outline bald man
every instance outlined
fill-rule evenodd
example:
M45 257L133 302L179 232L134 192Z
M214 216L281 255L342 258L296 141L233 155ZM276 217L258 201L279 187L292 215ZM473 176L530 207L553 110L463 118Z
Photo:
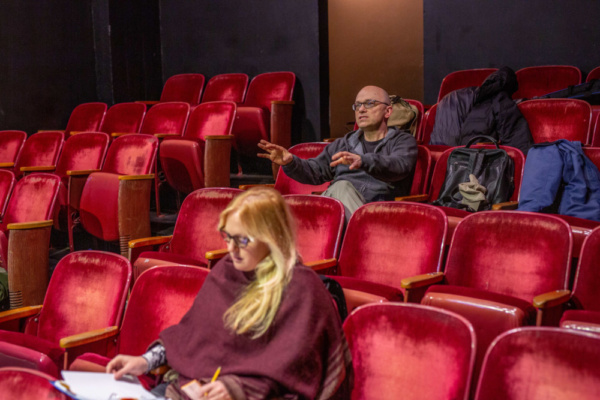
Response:
M322 153L314 158L305 160L293 155L283 147L262 140L258 146L266 152L257 155L280 165L288 176L302 183L316 185L331 181L331 185L322 195L336 198L342 201L346 210L346 223L357 208L366 203L375 201L392 200L395 196L408 195L417 156L417 143L409 131L387 126L387 121L392 112L388 94L384 89L374 86L366 86L360 90L352 107L355 112L355 118L359 129L349 133L326 146Z

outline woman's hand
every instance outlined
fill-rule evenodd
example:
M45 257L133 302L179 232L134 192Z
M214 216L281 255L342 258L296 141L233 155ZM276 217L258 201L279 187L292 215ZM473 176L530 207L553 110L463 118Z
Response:
M142 375L147 371L148 367L148 363L145 358L138 356L119 355L112 359L109 363L106 368L106 373L113 373L116 380L120 379L126 374L130 374L136 376Z
M199 384L195 383L190 385L186 385L183 391L193 400L201 400L205 399L212 400L232 400L232 399L224 384L218 380L217 381L200 386Z

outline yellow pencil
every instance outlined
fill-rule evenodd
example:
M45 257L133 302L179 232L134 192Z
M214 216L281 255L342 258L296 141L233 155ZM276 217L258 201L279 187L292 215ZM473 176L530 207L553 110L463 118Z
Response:
M215 382L219 375L221 371L221 366L219 366L215 372L211 380L211 384L213 382Z

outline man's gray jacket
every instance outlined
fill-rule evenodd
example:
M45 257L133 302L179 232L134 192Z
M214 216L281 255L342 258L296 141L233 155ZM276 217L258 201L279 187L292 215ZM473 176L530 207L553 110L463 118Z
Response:
M417 146L416 141L409 131L389 127L387 134L372 153L365 153L361 139L363 133L360 129L349 133L326 146L324 150L315 158L304 160L294 155L292 163L283 167L284 172L290 177L302 183L316 185L331 181L348 180L362 194L367 202L386 200L393 200L394 196L409 195L417 157ZM362 163L360 169L350 170L348 165L341 164L334 167L330 167L333 155L342 151L346 151L361 155Z

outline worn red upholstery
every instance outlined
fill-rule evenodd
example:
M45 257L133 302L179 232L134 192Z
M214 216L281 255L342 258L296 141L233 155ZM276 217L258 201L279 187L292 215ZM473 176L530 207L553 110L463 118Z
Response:
M424 115L423 119L421 132L418 138L419 142L423 144L428 145L430 140L431 135L435 122L435 118L437 110L437 104L432 105Z
M25 360L33 366L37 365L41 371L44 365L49 365L48 358L56 368L42 371L55 376L63 366L64 348L58 344L61 339L72 335L98 329L119 325L122 317L131 275L131 265L126 258L112 253L93 251L83 251L69 254L59 261L50 280L45 298L38 317L31 319L24 333L18 332L0 331L0 366L22 365L20 360ZM68 349L70 358L78 354L77 349ZM23 347L30 351L16 351L15 345ZM0 318L4 317L6 313L0 313Z
M599 66L590 71L587 76L586 81L587 82L589 82L596 79L600 79L600 66Z
M139 355L143 354L151 343L158 339L159 333L170 326L178 323L191 306L206 278L209 273L208 269L189 266L166 265L149 269L136 280L130 295L114 354L101 355L92 353L83 354L74 361L69 369L84 371L94 370L95 364L104 368L115 354ZM160 292L160 296L155 295Z
M425 108L422 102L412 99L403 99L406 101L417 108L418 112L415 130L415 138L419 140L421 133L423 120L425 112Z
M64 133L64 139L66 140L71 134L71 132L94 131L98 131L102 123L108 106L104 103L98 102L92 102L90 103L84 103L75 107L71 114Z
M69 177L66 172L70 171L93 170L100 170L104 161L110 140L106 133L100 132L83 132L69 138L65 143L54 172L57 175L61 178L61 183L54 215L54 228L61 230L67 230L68 197Z
M104 132L110 135L113 133L139 133L146 111L146 105L141 103L132 102L115 104L109 108L99 129L100 132Z
M590 104L582 100L570 99L537 99L523 102L517 105L519 109L527 121L534 141L534 143L549 142L561 139L566 139L572 141L579 141L583 144L590 144L591 116L591 109Z
M291 101L295 82L295 74L291 72L271 72L261 74L254 77L250 83L243 106L238 107L237 111L236 120L233 127L233 133L235 137L237 150L243 154L254 156L259 152L257 145L261 139L270 140L270 123L271 101Z
M449 73L441 82L438 98L438 102L447 94L453 91L464 88L481 85L489 75L497 71L497 68L482 68L478 69L472 69L456 71Z
M497 335L509 329L527 324L535 324L536 312L532 304L534 296L561 289L567 289L571 255L571 230L566 222L547 214L507 211L485 211L472 214L464 218L455 229L445 265L445 280L448 286L435 285L428 289L421 303L454 311L466 317L473 325L477 335L478 351L476 370L478 370L486 348ZM558 323L550 318L556 317L549 308L549 318L543 320L544 323Z
M561 326L600 333L600 305L598 291L600 283L600 274L598 268L598 261L600 258L600 226L592 231L584 241L578 263L575 281L573 288L571 302L576 309L566 311L563 316L560 322Z
M335 277L345 289L357 290L381 296L391 300L400 300L404 298L401 280L411 276L440 271L443 245L447 229L447 220L442 211L431 205L403 202L374 202L361 207L352 216L347 227L338 264L338 276ZM419 295L411 301L418 301Z
M393 399L420 400L467 399L475 351L475 335L469 322L459 315L442 310L411 304L388 303L365 305L354 311L346 320L343 326L352 355L354 371L354 387L350 399Z
M207 83L202 99L202 102L219 101L232 101L238 104L242 104L246 93L249 78L247 74L241 73L230 73L213 76Z
M538 66L523 68L516 72L518 83L518 90L512 96L513 99L519 99L523 98L530 99L534 97L554 92L558 90L567 88L568 86L580 84L582 79L581 71L577 67L565 65L548 65L546 66Z
M181 136L184 131L190 111L190 107L188 103L182 102L171 102L167 103L160 103L152 107L146 114L140 129L140 133L149 134L169 134Z
M516 329L504 334L497 339L487 352L475 397L476 400L524 400L541 399L586 400L597 399L600 392L600 336L591 334L556 328L529 328Z
M19 157L24 144L27 138L27 132L15 130L5 130L0 132L0 168L12 168Z
M591 105L592 112L592 116L590 128L590 141L591 145L596 147L600 146L600 105Z
M26 140L20 155L15 164L13 171L18 180L23 174L20 167L49 166L56 165L61 152L64 140L63 132L58 131L47 131L35 133Z
M181 206L172 236L167 242L156 251L144 251L137 257L131 252L131 260L134 266L134 275L136 279L142 272L156 265L173 264L187 264L199 266L207 266L207 261L204 254L208 251L224 248L224 243L217 229L220 214L237 194L241 193L240 189L224 188L205 188L196 191L188 195ZM130 250L139 250L141 245L145 245L146 239L140 239L137 244L129 243Z
M132 134L119 137L113 141L108 151L102 172L94 172L88 177L82 192L79 206L81 224L84 229L93 235L105 241L112 241L120 239L123 253L127 254L126 244L129 240L144 236L148 236L150 227L149 216L150 190L153 178L152 173L154 166L158 144L158 138L149 135L139 134Z
M324 192L329 186L331 182L327 182L320 185L311 185L301 183L287 176L283 170L283 168L279 168L274 188L283 194L311 194L315 192ZM294 155L302 159L306 159L313 158L319 155L328 144L324 142L309 142L297 144L288 150Z
M417 147L418 151L417 155L417 159L410 192L411 195L423 193L427 192L429 188L429 180L432 169L432 158L430 150L426 146L418 145Z
M304 263L333 258L337 258L340 247L345 214L343 205L339 200L322 196L296 194L292 195L285 195L284 198L290 209L295 221L296 231L296 247Z
M13 190L16 180L13 173L7 170L0 170L0 221L3 218L7 208L9 200Z
M232 128L236 111L236 104L230 101L225 102L209 102L198 105L190 115L184 134L179 140L164 140L160 146L160 160L166 179L170 186L183 193L190 193L195 190L205 187L205 157L214 157L214 154L205 154L207 136L224 135L231 135ZM222 161L224 172L228 177L230 165L226 160Z
M202 74L194 73L186 73L171 76L164 84L160 99L160 103L169 102L185 102L191 105L197 105L200 101L205 80L205 78Z
M56 379L56 377L35 370L24 368L12 367L14 368L0 368L0 386L2 390L0 398L5 399L42 400L67 400L70 398L57 390L50 382Z

